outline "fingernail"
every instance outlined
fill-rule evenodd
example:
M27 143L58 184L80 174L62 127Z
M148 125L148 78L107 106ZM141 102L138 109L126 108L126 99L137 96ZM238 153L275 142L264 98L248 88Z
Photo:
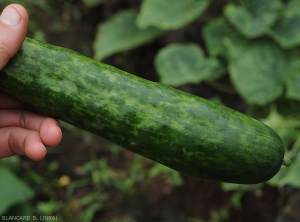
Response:
M4 9L0 17L0 20L4 23L11 26L17 26L19 24L20 20L20 16L18 12L13 8L12 7L8 7Z

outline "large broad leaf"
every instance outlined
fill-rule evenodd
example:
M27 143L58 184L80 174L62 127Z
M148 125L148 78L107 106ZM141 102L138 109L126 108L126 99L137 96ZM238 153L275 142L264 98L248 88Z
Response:
M283 47L286 48L290 48L300 44L300 12L299 14L300 8L300 1L298 0L294 0L289 2L289 3L285 9L283 14L281 17L272 28L269 33L274 39L276 41Z
M300 101L300 69L299 72L295 73L288 79L287 84L287 90L286 97L291 99L295 99Z
M300 132L298 128L300 127L299 121L296 117L292 118L287 118L283 116L278 112L277 111L276 107L272 106L269 114L266 118L259 120L262 122L267 125L271 128L279 135L283 142L286 148L287 147L291 147L300 136Z
M140 14L139 12L137 23L139 27L144 28L153 26L160 29L165 30L177 29L186 25L194 20L201 15L203 11L207 8L211 0L150 0L144 0L142 4Z
M241 40L233 42L229 40L225 42L230 56L229 67L229 72L233 83L244 99L251 104L264 105L274 100L283 94L284 85L289 78L299 71L299 59L292 51L284 50L274 43L270 41L255 41Z
M152 40L161 34L160 30L153 28L148 28L143 30L139 29L136 25L136 13L132 11L122 11L109 20L99 25L98 31L93 46L95 54L95 59L100 60L116 53L126 51L143 44Z
M225 47L224 43L224 39L231 39L233 42L235 38L236 39L242 38L243 37L232 28L230 26L223 17L220 17L210 22L205 25L202 31L205 42L208 52L211 56L220 56L220 55L225 58L229 57L228 56L228 53L226 48Z
M225 14L228 19L241 33L247 37L252 38L260 36L265 33L268 28L274 23L277 17L279 9L281 8L281 0L263 0L265 1L257 0L246 0L244 4L239 6L231 4L228 4L225 8Z
M19 179L7 168L2 165L0 165L0 215L2 215L7 209L16 204L21 203L28 200L33 197L34 193L33 190L28 187L24 182Z
M277 175L275 175L269 182L268 180L268 184L279 187L283 187L285 185L290 185L295 187L300 188L299 171L300 173L300 152L298 152L292 160L292 164L291 165L287 167L283 166Z
M160 50L155 59L155 65L157 70L160 77L160 81L165 84L173 86L177 86L188 83L198 83L202 80L207 79L214 75L214 71L220 66L217 60L212 58L206 58L201 48L194 44L172 44Z

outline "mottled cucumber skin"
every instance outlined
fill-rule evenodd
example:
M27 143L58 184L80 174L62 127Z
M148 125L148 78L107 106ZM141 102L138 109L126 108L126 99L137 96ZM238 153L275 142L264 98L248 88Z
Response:
M115 68L83 56L70 50L54 46L27 38L18 53L0 73L0 88L12 94L46 114L57 118L114 142L133 152L163 164L171 168L198 178L244 184L260 183L269 180L278 172L282 164L284 156L284 149L282 141L276 133L264 124L245 115L220 105L175 89L168 86L148 81Z

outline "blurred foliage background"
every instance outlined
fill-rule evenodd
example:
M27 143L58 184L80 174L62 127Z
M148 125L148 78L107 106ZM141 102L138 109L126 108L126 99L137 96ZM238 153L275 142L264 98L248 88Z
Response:
M200 180L184 175L128 151L110 142L61 122L64 136L62 143L55 149L48 149L48 154L45 160L36 162L17 156L0 160L0 215L6 216L17 215L45 215L56 216L60 222L78 221L90 222L117 222L154 221L173 222L270 221L275 222L300 221L299 209L300 205L300 158L298 151L300 144L300 1L296 0L163 0L14 0L1 0L0 9L11 3L20 3L27 9L30 17L28 36L53 44L69 48L87 56L150 80L160 82L225 105L262 121L275 130L284 141L287 156L292 159L292 166L283 167L275 177L266 183L254 185L239 185Z

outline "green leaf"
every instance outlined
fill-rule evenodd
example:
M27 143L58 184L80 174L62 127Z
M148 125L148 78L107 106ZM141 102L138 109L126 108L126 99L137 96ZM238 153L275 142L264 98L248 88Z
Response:
M107 57L119 52L123 52L131 49L141 45L152 40L157 37L162 33L160 30L153 28L148 28L143 30L139 29L136 25L136 13L129 10L120 12L113 17L109 20L99 25L95 40L93 46L95 54L95 59L100 60Z
M201 48L194 44L171 44L160 50L155 59L155 66L158 73L160 77L160 81L164 84L167 84L175 87L183 84L190 83L198 83L203 80L209 78L217 68L219 64L217 60L213 58L205 58L204 54Z
M13 207L10 207L8 211L7 210L3 216L9 217L14 216L27 216L31 217L32 216L34 211L33 206L33 204L28 202L29 201L25 201L12 206ZM25 222L29 220L19 220L21 222L21 221Z
M85 4L89 6L93 6L93 7L101 4L105 1L103 0L82 0L84 4Z
M138 16L137 23L139 27L144 28L153 26L162 30L168 30L177 29L186 25L194 20L200 16L205 10L208 6L211 0L183 0L185 1L179 0L144 0L141 7L141 10Z
M226 48L225 47L224 43L224 39L231 39L233 42L235 38L236 39L242 38L242 36L233 29L230 26L223 17L220 17L210 22L205 25L202 31L205 42L209 55L213 56L217 56L221 55L222 57L227 58L228 57L228 53Z
M272 106L269 114L266 118L259 120L264 123L274 130L279 135L283 142L285 146L286 147L290 147L298 138L300 136L298 128L300 127L300 122L297 117L291 118L287 118L278 113L276 107Z
M274 39L276 41L283 47L286 48L291 48L300 44L300 13L299 15L300 7L300 1L298 0L294 0L289 2L285 9L283 14L269 32L269 33Z
M246 0L244 4L239 6L238 5L228 4L225 8L224 12L229 21L244 35L249 38L252 38L260 36L264 34L270 26L274 23L277 18L278 12L281 7L281 0L266 0L262 1L260 0Z
M14 175L8 168L3 166L4 165L0 165L0 179L1 177L0 184L0 215L1 215L8 209L13 205L27 201L33 197L34 193L34 191L26 184Z
M226 192L234 191L236 190L240 191L244 191L253 190L262 186L261 182L260 184L241 184L227 183L223 183L225 182L221 183L222 187L222 190Z
M42 202L44 201L38 202L38 204L36 206L36 210L39 214L44 215L54 215L54 213L58 211L62 206L63 204L59 201L53 200L49 200L51 201Z
M233 83L240 94L249 104L265 105L270 102L276 99L283 94L284 86L286 82L293 74L299 70L299 60L295 54L291 51L285 50L281 48L276 44L270 41L265 40L255 41L241 40L233 42L228 39L225 42L227 48L230 56L229 67L229 73Z
M290 185L296 187L296 188L300 188L299 172L300 172L300 153L298 152L292 160L292 164L291 165L287 167L283 166L282 167L278 174L273 177L269 182L268 180L268 184L279 187L282 187L286 185Z
M163 175L165 176L168 182L168 184L175 187L175 186L179 186L183 185L183 181L181 177L179 172L172 169L161 164L157 163L156 163L149 169L148 174L149 178L153 178Z
M299 72L295 72L294 75L293 75L288 79L287 84L287 90L286 97L290 99L300 100L300 69Z

